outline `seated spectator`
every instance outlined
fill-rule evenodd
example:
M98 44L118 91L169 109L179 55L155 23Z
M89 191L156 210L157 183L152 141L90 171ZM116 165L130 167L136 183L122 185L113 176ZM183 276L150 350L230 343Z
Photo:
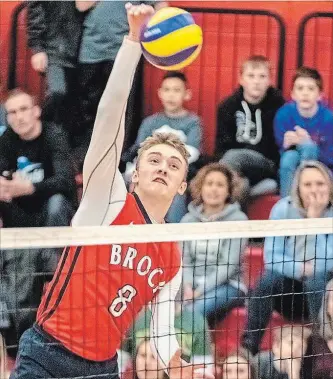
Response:
M307 160L318 160L325 164L332 172L333 168L333 112L322 103L323 79L317 70L305 67L298 69L293 79L292 97L293 101L285 105L277 112L275 120L275 137L281 153L280 170L280 192L282 197L289 196L294 175L297 168L302 161Z
M24 91L17 89L10 93L5 103L9 127L0 138L0 196L0 213L5 227L25 227L64 226L69 225L73 212L76 189L67 141L61 129L55 125L40 121L40 108L34 101L33 97ZM45 283L51 278L58 261L58 249L22 249L18 250L3 250L1 254L0 271L2 275L0 283L0 303L3 311L2 315L1 328L6 329L4 333L7 345L16 345L23 332L33 324ZM11 356L15 358L16 349L7 351ZM14 311L9 314L5 309Z
M0 210L5 227L28 227L51 226L62 226L69 225L72 216L75 197L75 181L70 159L68 144L61 128L40 121L40 108L34 101L33 96L22 90L18 89L11 92L5 103L9 128L0 139L0 199Z
M318 339L314 343L314 352L316 356L313 369L315 378L328 378L333 377L333 280L330 280L326 287L325 295L323 298L323 302L322 307L319 314L319 333Z
M0 78L0 136L3 134L7 127L6 122L6 112L4 106L2 102L3 100L3 95L2 97L3 91L3 83L1 77Z
M271 351L260 352L258 359L258 379L305 379L308 369L311 373L311 368L309 365L309 359L305 357L308 351L308 340L311 334L311 330L305 327L293 325L294 326L285 326L280 328L274 329L273 342Z
M243 337L243 346L249 350L253 356L257 354L260 347L260 343L273 310L283 302L283 294L293 294L295 286L301 286L306 297L310 318L313 323L317 320L327 282L332 277L333 261L333 234L320 235L285 237L269 237L265 239L264 254L265 269L262 276L258 281L248 302L248 320ZM293 193L291 197L284 198L277 202L271 212L270 219L277 220L287 220L309 218L329 218L333 216L333 179L329 169L320 162L311 161L302 163L295 176Z
M214 322L217 314L222 318L234 307L242 305L247 291L240 278L240 269L243 253L247 243L247 238L242 239L228 239L197 241L186 241L183 245L183 284L185 288L185 298L193 300L194 314L202 314L208 317L209 322ZM212 163L200 169L190 185L190 190L193 200L188 207L189 212L182 218L181 223L196 222L229 221L236 221L247 220L247 216L242 212L238 203L233 202L233 174L228 167L218 163Z
M247 358L246 353L241 348L239 350L231 354L220 363L217 364L217 372L216 379L255 379L256 375L254 367Z
M136 349L134 359L134 379L167 379L168 377L163 369L160 365L159 361L155 357L151 348L149 339L141 340Z
M168 72L165 76L158 91L158 95L162 103L164 110L146 118L140 127L135 144L124 154L122 160L127 163L126 168L125 176L128 182L130 182L132 174L135 168L135 161L132 162L136 156L140 144L149 136L155 132L173 132L184 142L191 156L189 160L191 171L191 164L195 162L199 157L200 153L201 133L202 133L200 119L197 115L188 111L185 107L185 102L191 98L191 92L187 85L187 80L185 75L180 72ZM174 201L168 213L167 218L169 222L179 222L182 217L186 212L186 195L178 196Z
M271 68L269 60L262 56L250 56L242 65L240 75L240 88L232 95L226 99L219 105L217 113L217 130L215 152L216 157L233 168L239 178L238 191L242 193L241 197L266 193L275 193L277 189L276 177L279 155L273 132L273 122L276 111L284 104L284 99L279 91L271 86Z
M183 294L180 292L177 296L175 307L175 327L176 337L182 350L182 355L187 361L191 361L197 363L209 363L212 361L211 354L211 346L210 333L205 319L202 315L198 314L194 317L193 313L184 307L182 307L182 300ZM147 309L141 312L128 334L128 338L124 342L122 349L132 355L136 350L135 346L138 346L142 340L148 338L150 334L151 311Z

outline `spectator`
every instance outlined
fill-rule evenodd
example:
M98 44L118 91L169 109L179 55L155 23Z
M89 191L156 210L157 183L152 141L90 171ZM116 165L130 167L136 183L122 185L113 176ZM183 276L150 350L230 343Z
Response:
M333 377L333 307L333 280L330 280L326 287L325 295L323 298L323 302L322 307L319 314L319 334L318 338L314 342L314 348L315 360L313 370L315 379L321 379Z
M135 379L167 379L167 376L152 352L149 339L143 339L137 347L135 355L134 364L134 371Z
M73 210L73 204L75 197L75 185L73 172L70 162L67 142L61 130L55 125L40 122L40 108L34 101L33 97L24 91L17 89L10 93L5 103L9 127L0 138L0 207L0 213L5 227L26 227L59 226L69 225ZM1 284L0 293L2 309L12 311L10 315L3 314L2 324L7 345L16 345L22 333L33 324L45 282L51 278L58 260L58 250L52 249L24 249L22 250L6 250L1 252ZM15 358L16 349L9 349L9 354Z
M6 122L6 114L4 106L2 102L3 100L3 83L1 77L0 78L0 136L3 134L7 127Z
M82 41L79 54L79 60L80 94L79 99L82 116L79 134L80 151L78 148L78 154L84 157L87 148L89 144L94 122L98 104L110 74L118 51L124 37L128 32L128 26L125 9L122 1L94 0L86 1L76 0L77 9L82 12L86 12L83 30ZM141 87L142 65L140 65L134 79L131 93L128 101L125 125L126 125L125 148L126 150L134 141L131 135L135 136L141 119L142 100ZM132 1L133 4L137 4L142 3L154 5L157 10L166 5L166 1Z
M194 316L189 310L182 306L180 298L181 297L179 293L175 308L175 330L177 339L182 350L182 354L185 359L189 361L191 360L196 362L205 363L211 360L211 344L209 330L205 318L199 314ZM135 346L138 346L142 340L148 338L150 334L151 310L145 310L140 315L134 324L132 330L128 333L128 337L123 346L123 350L133 355L134 351L136 350Z
M280 92L271 86L271 68L269 60L262 56L250 56L242 65L240 75L240 88L232 95L226 99L219 105L217 113L217 130L215 152L216 157L233 168L239 178L239 190L246 195L250 195L250 188L253 195L276 191L277 185L275 181L277 166L279 162L279 153L274 139L273 126L273 120L276 112L285 102Z
M218 367L216 379L255 379L256 375L254 366L248 360L245 352L241 348L239 350L231 354L220 363L217 364L217 369Z
M34 70L42 74L46 73L47 83L47 96L42 118L60 125L68 127L74 125L76 120L68 121L69 116L73 114L75 108L73 102L77 97L77 71L76 71L79 47L82 30L82 15L76 10L75 1L43 1L29 0L28 5L27 30L28 36L28 45L32 51L31 64ZM67 110L72 107L72 112ZM70 135L73 131L74 130L70 130Z
M180 72L169 72L165 75L158 93L164 109L163 112L157 113L146 118L141 125L139 131L135 144L123 155L123 159L127 164L125 175L129 183L133 171L135 168L135 161L132 163L137 153L138 148L143 141L154 132L173 132L184 142L191 156L189 160L190 166L190 170L193 170L193 163L198 159L200 154L201 134L202 132L200 118L195 114L190 112L185 108L184 103L191 98L191 92L187 85L187 80L185 75ZM186 212L186 195L181 196L179 195L172 204L167 217L169 222L179 222Z
M253 355L257 355L261 340L273 310L283 299L283 295L292 293L296 285L301 285L306 296L311 320L316 322L326 285L332 274L333 262L333 234L323 235L284 237L270 237L265 239L264 253L265 269L263 275L259 280L249 300L248 307L248 320L243 337L243 346L249 350ZM324 218L333 216L333 181L331 173L321 162L309 161L302 164L297 171L294 182L293 196L281 199L272 209L270 219L281 220L312 218Z
M319 160L333 171L333 113L321 102L323 87L323 81L321 76L317 70L305 67L298 69L293 79L292 97L293 101L285 105L277 112L275 120L275 137L281 153L280 172L280 191L282 197L288 196L290 192L293 178L298 165L305 160Z
M184 242L183 249L183 284L185 288L185 298L193 299L194 315L202 314L206 316L210 322L214 322L217 312L222 319L230 309L236 306L242 305L247 291L245 285L241 283L240 274L241 258L248 239L243 239L227 239ZM190 189L193 200L188 207L189 211L180 222L239 221L248 219L240 209L239 203L233 203L233 174L228 167L218 163L212 163L201 168L190 184Z
M306 376L306 371L311 371L310 363L308 358L303 358L307 355L308 349L308 340L311 334L311 330L305 327L293 325L294 326L285 326L280 328L274 329L272 351L267 351L259 353L258 379L304 379Z
M0 207L5 227L21 227L60 226L69 225L72 215L75 196L75 185L74 176L69 157L69 151L67 141L61 129L55 125L44 123L40 120L40 109L31 95L17 88L10 93L5 103L9 128L0 139L0 172L2 176L0 180L1 187L0 192ZM12 179L8 178L12 173Z

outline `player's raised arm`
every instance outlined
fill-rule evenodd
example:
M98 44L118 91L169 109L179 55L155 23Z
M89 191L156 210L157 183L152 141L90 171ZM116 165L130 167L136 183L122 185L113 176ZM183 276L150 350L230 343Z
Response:
M84 162L83 173L83 195L80 207L72 222L73 226L88 225L101 225L104 221L105 212L115 192L118 200L124 200L126 189L118 170L124 136L124 124L127 102L130 92L134 75L141 56L141 47L139 41L141 28L149 15L153 14L154 10L151 6L143 5L133 6L129 2L126 6L130 30L129 35L125 37L117 56L110 76L99 104L96 117L90 145Z

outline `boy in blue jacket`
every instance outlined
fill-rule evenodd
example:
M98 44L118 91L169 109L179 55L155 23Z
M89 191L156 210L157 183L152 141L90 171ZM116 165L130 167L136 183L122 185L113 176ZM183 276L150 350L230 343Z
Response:
M333 171L333 112L321 103L323 87L323 79L317 70L306 67L301 67L297 71L293 79L292 97L293 101L285 105L277 112L274 123L274 131L277 144L279 147L281 156L280 165L280 188L281 196L284 197L289 195L293 179L295 172L301 161L308 160L319 160Z

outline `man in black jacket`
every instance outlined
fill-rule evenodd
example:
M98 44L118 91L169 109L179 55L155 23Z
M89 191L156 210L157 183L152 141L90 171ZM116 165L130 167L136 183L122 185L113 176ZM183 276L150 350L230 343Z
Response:
M76 76L76 69L81 37L83 17L77 10L75 5L75 1L41 1L29 0L28 5L27 30L28 34L28 44L32 52L31 62L33 69L40 73L45 73L47 78L48 92L44 110L43 119L60 124L64 123L63 116L65 113L67 118L66 125L68 125L68 115L73 113L68 112L68 107L77 96L75 93L77 89ZM64 112L65 105L67 112Z
M251 188L266 179L275 179L279 160L279 153L274 137L273 122L276 111L284 104L284 99L279 91L271 86L271 70L269 60L262 56L252 56L243 63L240 75L240 87L236 92L221 103L218 108L217 119L217 130L215 150L215 156L234 169L240 178L245 179Z
M68 144L65 135L60 127L40 122L40 108L35 104L32 96L25 92L17 89L11 92L5 103L9 127L0 138L0 214L5 227L25 227L64 226L69 225L74 209L76 194L74 175L69 154ZM36 308L39 304L45 282L51 278L58 261L60 251L56 249L22 249L0 251L0 271L1 275L0 284L0 307L6 310L7 319L0 321L0 328L4 334L7 345L15 345L23 332L34 323ZM15 356L16 349L9 349L9 354Z

